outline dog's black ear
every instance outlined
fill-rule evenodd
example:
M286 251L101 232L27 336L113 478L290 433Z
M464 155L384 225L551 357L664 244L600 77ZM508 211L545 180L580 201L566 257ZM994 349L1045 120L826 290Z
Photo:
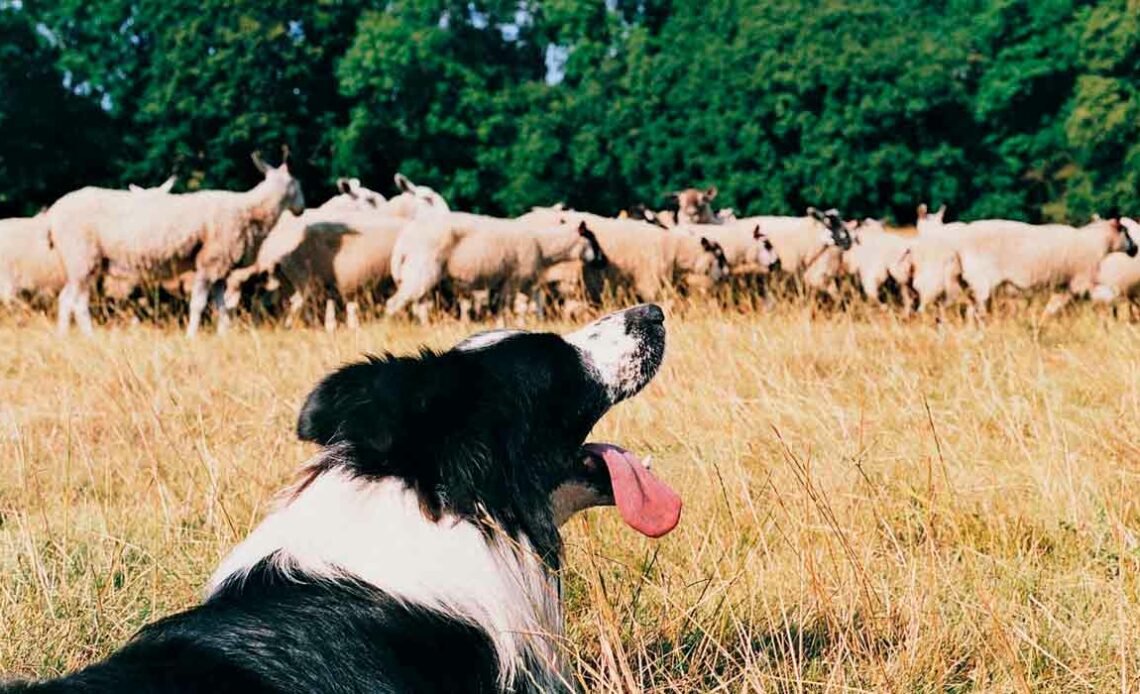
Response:
M421 382L423 372L421 360L414 357L371 357L366 361L347 365L325 377L307 397L298 417L297 434L300 439L326 446L345 444L381 455L388 454L416 413L423 410L430 395L430 385Z

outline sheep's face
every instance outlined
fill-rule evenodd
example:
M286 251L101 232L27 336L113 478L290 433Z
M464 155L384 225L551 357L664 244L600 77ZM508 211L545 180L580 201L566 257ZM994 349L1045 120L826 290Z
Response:
M836 209L832 208L822 212L813 207L808 207L808 214L824 227L820 237L820 242L825 246L835 246L844 251L852 248L853 242L851 230Z
M305 202L300 183L290 174L287 163L276 167L266 167L265 172L265 180L275 188L283 191L282 200L283 206L295 215L299 216L304 212Z
M674 193L678 204L678 223L709 223L714 221L715 217L712 212L710 203L716 196L717 190L714 186L706 190L700 190L691 188Z
M1112 223L1115 232L1112 251L1123 252L1130 257L1135 257L1138 251L1138 247L1133 235L1139 230L1136 222L1127 218L1115 220Z
M584 221L579 224L578 233L580 238L577 256L580 261L585 265L592 268L603 268L608 264L608 260L594 232L589 229Z
M398 172L395 176L395 182L398 188L413 201L416 216L426 213L446 213L450 211L449 206L442 196L429 187L417 185Z
M780 259L771 241L762 231L760 227L756 226L753 232L753 242L746 259L747 263L761 268L765 272L777 271L780 266Z
M725 253L719 243L705 237L700 237L700 244L703 251L698 261L697 273L708 276L714 282L719 282L729 275L730 269Z

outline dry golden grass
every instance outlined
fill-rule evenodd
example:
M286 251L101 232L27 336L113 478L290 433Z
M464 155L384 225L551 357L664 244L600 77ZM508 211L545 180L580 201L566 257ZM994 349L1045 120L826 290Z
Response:
M670 315L666 366L644 394L612 411L593 435L653 456L657 471L683 493L687 505L679 529L660 541L648 541L623 526L610 508L586 513L567 527L568 649L586 691L1122 691L1140 684L1140 543L1140 460L1133 427L1140 417L1140 330L1082 310L1040 329L1022 315L996 320L981 330L955 324L940 329L866 311L814 317L805 307L746 314L693 305ZM191 605L219 558L260 519L272 495L312 451L291 436L297 406L319 375L364 351L407 351L422 343L444 348L471 329L452 322L429 327L375 323L355 333L245 329L188 343L173 327L104 328L94 340L57 341L47 319L8 319L0 325L0 674L37 677L59 674L106 654L149 620Z

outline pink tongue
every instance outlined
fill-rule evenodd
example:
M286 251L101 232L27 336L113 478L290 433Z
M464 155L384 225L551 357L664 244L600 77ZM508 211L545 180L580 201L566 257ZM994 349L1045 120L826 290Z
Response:
M632 453L611 444L590 443L583 446L586 450L602 459L606 465L610 476L615 502L624 520L629 526L650 537L660 537L671 531L679 521L683 501L676 492L653 475Z

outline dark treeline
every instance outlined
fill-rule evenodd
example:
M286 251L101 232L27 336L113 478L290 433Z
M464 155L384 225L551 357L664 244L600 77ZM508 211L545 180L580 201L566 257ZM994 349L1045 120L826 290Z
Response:
M716 184L723 193L717 202L743 213L791 213L810 203L838 206L851 215L884 215L907 222L917 201L949 204L953 216L1079 221L1095 213L1134 209L1140 183L1140 4L1134 0L696 0L392 0L384 4L359 0L0 0L0 216L32 212L80 185L155 185L173 171L181 175L180 188L246 187L256 179L247 154L256 147L273 156L287 142L311 203L320 203L338 175L353 175L385 193L395 169L438 189L458 208L508 215L555 201L607 213L636 202L663 206L662 193L682 186Z

